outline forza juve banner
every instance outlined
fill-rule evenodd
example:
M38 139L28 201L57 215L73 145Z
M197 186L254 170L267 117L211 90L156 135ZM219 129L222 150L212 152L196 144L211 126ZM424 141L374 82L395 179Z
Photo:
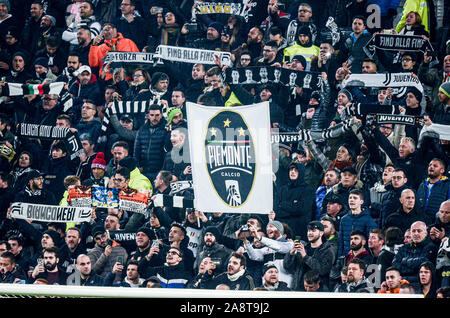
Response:
M64 140L68 148L68 152L72 160L79 156L83 151L82 145L80 140L78 134L71 132L69 128L66 128L54 126L41 125L25 123L21 123L18 130L19 135L23 137L44 139L49 140Z
M427 51L433 51L433 48L429 40L426 40L420 36L403 35L391 34L377 34L372 37L372 39L366 44L365 48L371 57L376 53L375 48L384 50L397 51L419 51L423 53Z
M321 88L323 84L321 74L316 72L299 71L276 67L256 66L257 67L235 68L227 68L222 76L224 81L230 84L237 84L241 85L250 84L261 84L272 83L290 86L293 87L301 87L307 89L317 90Z
M248 213L267 214L273 209L272 166L269 109L269 102L230 108L204 106L187 102L187 115L194 120L188 122L189 138L191 160L195 199L194 204L195 208L201 211L231 213Z
M106 56L103 61L105 63L111 63L114 68L115 63L116 64L149 64L153 65L158 64L163 64L160 59L156 58L154 53L136 52L119 52L115 51L113 52L108 52Z
M222 65L232 65L230 52L207 50L184 47L180 47L163 45L159 45L156 50L156 54L155 57L171 61L197 64L202 64L215 65L214 58L213 60L214 55L219 55Z
M57 222L61 223L72 222L89 222L91 218L92 208L71 207L51 205L32 204L28 203L16 202L11 205L12 209L10 215L11 218L22 219L44 222Z
M420 92L424 92L423 86L417 77L412 76L412 73L380 73L378 74L351 74L348 79L344 80L342 83L342 87L389 87L398 88L409 87L413 87L417 88Z
M247 22L252 15L250 12L252 8L257 5L257 4L250 0L242 0L242 3L213 2L200 2L194 7L192 15L195 20L196 15L215 14L229 14L233 15L240 16Z

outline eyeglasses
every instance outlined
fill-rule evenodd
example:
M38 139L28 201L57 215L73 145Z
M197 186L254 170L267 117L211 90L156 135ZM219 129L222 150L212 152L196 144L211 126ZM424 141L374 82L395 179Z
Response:
M403 57L402 62L409 62L413 60L410 58L404 58Z
M301 9L297 12L301 12L303 13L310 12L308 13L312 12L309 10Z
M173 255L181 256L180 255L178 252L174 251L169 251L168 254Z

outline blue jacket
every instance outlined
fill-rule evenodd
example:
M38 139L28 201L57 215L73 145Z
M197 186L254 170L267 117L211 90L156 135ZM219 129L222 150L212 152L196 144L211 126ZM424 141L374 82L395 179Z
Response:
M429 177L421 183L417 191L417 198L424 213L425 214L426 222L428 225L434 222L436 214L439 210L440 204L450 198L450 179L444 176L437 182L433 185L430 192L428 187L429 183Z
M343 217L340 224L339 229L339 243L338 256L347 255L350 250L350 233L354 230L359 230L363 231L368 239L371 230L377 228L377 226L375 222L370 215L369 209L364 209L359 215L355 215L350 212Z

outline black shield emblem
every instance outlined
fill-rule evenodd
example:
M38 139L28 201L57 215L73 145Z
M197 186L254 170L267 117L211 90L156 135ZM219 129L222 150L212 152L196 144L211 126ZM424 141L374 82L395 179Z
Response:
M229 110L225 110L217 114L209 121L205 138L205 155L207 168L212 185L214 189L224 203L231 207L240 207L245 203L253 187L256 169L255 156L255 145L249 129L245 121L239 113Z

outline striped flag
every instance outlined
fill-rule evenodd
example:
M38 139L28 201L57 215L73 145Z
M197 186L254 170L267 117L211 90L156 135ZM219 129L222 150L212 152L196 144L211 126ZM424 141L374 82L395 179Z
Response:
M64 87L65 82L54 82L49 84L33 84L11 83L7 83L4 87L4 93L1 95L8 96L16 96L31 95L35 95L54 94L59 95Z

